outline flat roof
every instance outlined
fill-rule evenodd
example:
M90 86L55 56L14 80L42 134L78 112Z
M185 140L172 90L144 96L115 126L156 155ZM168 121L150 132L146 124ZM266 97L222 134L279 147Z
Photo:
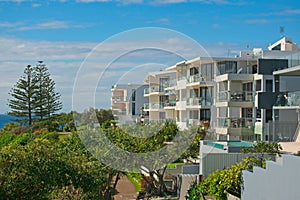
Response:
M278 70L273 72L273 75L289 76L300 76L300 65L294 67Z
M298 153L300 150L300 143L298 142L280 142L279 144L281 145L283 149L281 150L288 153Z

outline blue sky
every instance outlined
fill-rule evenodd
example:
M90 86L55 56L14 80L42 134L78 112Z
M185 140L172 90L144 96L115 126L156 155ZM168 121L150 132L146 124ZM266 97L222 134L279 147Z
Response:
M291 37L295 43L300 43L300 1L291 0L255 1L233 0L113 0L80 0L74 1L62 0L58 1L10 0L0 0L0 81L0 114L10 110L7 106L8 92L21 75L24 67L28 64L34 64L39 60L44 60L48 66L53 78L57 83L57 90L61 93L64 104L64 111L70 111L72 103L72 91L77 72L83 61L96 45L114 35L130 29L148 27L159 27L178 31L192 38L204 47L211 56L226 56L229 49L231 54L247 48L260 47L264 48L281 37L279 29L283 25L286 37ZM110 103L108 98L112 82L102 85L105 98L98 100L100 107L108 108ZM114 48L105 49L106 54L123 47L124 43L114 43ZM144 79L140 75L135 81L140 82ZM155 68L147 68L142 71L150 71ZM136 40L146 38L137 36ZM132 76L139 72L132 72ZM149 39L153 36L149 34Z

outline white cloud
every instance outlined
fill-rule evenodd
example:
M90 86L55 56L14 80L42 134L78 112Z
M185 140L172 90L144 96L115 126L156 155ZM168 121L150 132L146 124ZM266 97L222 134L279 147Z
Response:
M20 31L37 30L41 30L60 29L81 28L86 28L91 26L92 25L84 24L75 24L71 22L65 21L55 20L51 20L53 21L46 21L37 23L31 22L6 22L1 22L0 20L0 28L6 29L8 31Z
M65 21L53 20L55 21L48 21L40 23L30 26L22 26L17 29L22 31L26 30L45 29L61 29L78 28L82 28L86 26L82 25L75 25L69 22Z
M128 39L120 40L112 39L109 43L101 44L95 49L96 43L80 42L62 42L34 41L18 39L14 38L0 37L0 72L0 81L1 79L0 90L1 101L0 108L0 114L9 110L6 104L2 102L9 98L8 92L22 74L25 66L29 64L35 65L38 60L43 60L47 65L52 76L56 83L57 90L62 94L62 98L64 105L64 111L70 111L72 107L72 102L73 86L78 71L81 65L85 67L79 76L83 78L84 84L79 97L84 101L90 102L86 97L87 92L94 91L96 86L92 80L100 80L97 91L97 105L107 108L110 108L110 87L118 82L142 83L146 73L166 68L163 66L170 66L183 59L189 59L199 56L201 53L195 51L196 47L177 37L171 36L167 37L148 39L143 40L141 46L150 48L142 48L136 51L132 51L127 54L121 55L120 53L137 46L137 41ZM226 55L226 51L229 46L225 44L221 45L215 44L208 44L206 46L210 54L219 56ZM83 61L92 50L93 52L82 65ZM231 49L237 49L237 45L230 45ZM103 75L102 73L109 63L109 67ZM186 57L182 58L177 55L183 55ZM142 42L138 40L138 45ZM151 49L157 47L157 49Z
M40 7L43 5L38 3L33 3L31 6L35 8Z
M9 22L0 22L0 28L14 28L22 24L21 22L17 22L13 23Z

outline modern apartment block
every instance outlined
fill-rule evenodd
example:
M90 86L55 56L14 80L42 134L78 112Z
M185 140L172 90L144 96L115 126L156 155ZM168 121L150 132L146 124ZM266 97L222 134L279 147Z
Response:
M176 93L168 95L165 89L172 85L172 83L175 79L176 75L176 72L172 70L167 70L169 71L161 71L149 73L145 79L144 82L148 83L148 87L144 89L144 97L149 99L149 103L145 103L144 106L144 122L152 121L158 122L167 119L174 119L173 115L169 116L171 115L166 116L166 110L171 109L175 106L176 100L171 98L176 98Z
M255 141L259 140L286 141L292 140L299 122L299 106L300 88L298 84L300 83L300 52L298 46L289 38L283 38L269 46L268 50L257 48L252 51L243 51L238 55L234 57L200 57L190 60L180 62L161 71L153 72L149 73L145 79L148 86L144 91L143 97L149 100L143 107L145 113L150 115L144 121L159 121L167 119L171 119L175 121L182 130L193 126L206 125L210 125L210 131L216 133L218 140L246 140Z
M111 101L112 111L114 115L115 120L117 120L118 124L122 124L135 123L136 121L142 113L144 104L148 102L149 100L148 98L144 98L144 89L149 87L147 86L149 85L137 84L117 84L113 86L112 85L111 93L112 91Z

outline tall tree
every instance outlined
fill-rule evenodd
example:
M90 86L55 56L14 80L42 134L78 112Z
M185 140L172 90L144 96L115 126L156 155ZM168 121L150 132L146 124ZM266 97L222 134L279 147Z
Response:
M35 101L36 107L34 111L36 116L40 117L40 119L42 119L47 115L45 107L46 106L47 98L46 85L45 81L50 75L46 66L43 62L44 61L39 61L37 65L34 68L34 69L36 73L36 77L38 82L37 85L37 95L35 95Z
M24 74L18 81L10 91L9 93L12 97L13 98L9 100L8 106L13 110L10 112L11 115L19 117L27 117L29 125L33 124L32 123L32 115L35 108L35 97L37 90L37 80L35 77L35 73L31 65L29 65L24 69Z
M37 65L35 66L34 70L35 70L38 81L37 88L37 94L35 98L36 108L34 113L42 119L46 117L46 118L50 118L52 114L62 109L62 103L60 100L60 94L55 91L55 82L51 79L50 74L47 67L43 62L44 61L39 61Z
M62 109L62 102L60 101L60 97L61 97L60 93L59 93L55 91L55 83L50 77L46 77L44 81L45 81L45 93L46 98L45 111L47 115L46 115L48 119L52 116L51 115L58 111Z

